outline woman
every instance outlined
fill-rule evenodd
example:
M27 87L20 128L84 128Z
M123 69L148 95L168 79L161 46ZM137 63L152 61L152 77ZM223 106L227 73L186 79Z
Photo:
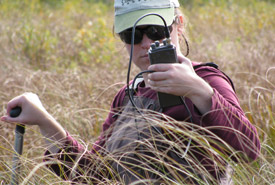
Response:
M180 40L184 30L184 16L180 13L178 0L167 0L135 1L115 0L115 19L114 30L124 43L129 55L131 51L131 31L134 24L140 17L148 13L157 13L164 18L171 31L171 41L175 46L179 63L150 65L148 53L151 44L156 40L163 41L164 37L163 21L157 16L148 16L141 20L137 25L132 59L135 65L142 71L149 70L155 72L143 74L143 80L138 84L134 94L134 101L138 109L148 109L154 112L146 112L135 109L129 99L126 92L126 86L121 89L115 97L108 117L103 125L103 131L90 152L85 151L83 147L46 111L36 94L26 93L14 98L7 104L7 115L2 117L1 120L10 123L15 122L30 125L38 125L50 148L46 151L47 160L61 162L65 165L55 164L48 165L62 178L77 181L83 181L83 174L89 176L84 180L99 181L108 178L114 178L127 184L139 180L143 183L178 182L190 182L197 183L208 179L204 174L190 164L186 157L178 157L180 149L170 148L167 143L157 144L157 150L165 150L168 156L164 161L173 163L172 171L166 168L161 172L155 165L156 151L143 150L145 146L138 141L146 141L154 136L164 138L164 127L147 125L148 121L147 115L159 117L155 112L169 116L178 121L187 121L192 122L193 128L204 130L198 132L208 136L215 135L218 139L211 140L212 146L229 155L228 151L223 151L221 146L216 141L220 139L237 151L244 154L245 159L256 159L260 149L260 144L256 129L245 116L229 80L224 74L217 69L209 66L203 66L194 70L199 64L191 61L180 52ZM194 147L198 142L188 139L182 142L184 151L190 155L197 165L209 172L214 179L218 179L225 174L223 169L216 169L214 158L209 157L200 146L190 148L190 142ZM159 106L157 92L170 94L184 98L181 104L165 107ZM22 109L21 115L13 119L9 115L11 109L19 105ZM103 163L100 159L105 156L110 157ZM59 142L52 144L54 140ZM143 154L149 158L143 158ZM147 172L145 168L150 168ZM177 175L173 174L176 170ZM153 122L150 118L149 122Z

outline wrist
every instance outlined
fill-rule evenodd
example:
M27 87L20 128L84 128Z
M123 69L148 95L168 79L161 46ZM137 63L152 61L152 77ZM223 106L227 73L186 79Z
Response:
M214 91L212 87L205 81L202 78L197 84L197 85L194 90L190 93L188 97L192 102L199 110L201 114L205 114L207 112L211 110L212 104L212 96L214 95Z
M56 141L60 141L66 137L66 132L64 128L49 114L47 114L41 121L39 125L40 131L44 137L49 138L47 139L52 139Z

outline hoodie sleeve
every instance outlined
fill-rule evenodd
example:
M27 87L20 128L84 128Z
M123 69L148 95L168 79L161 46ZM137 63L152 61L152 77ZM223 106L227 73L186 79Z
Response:
M260 150L260 143L257 131L254 125L252 125L246 116L244 112L240 106L238 99L231 85L231 83L227 76L226 76L220 71L214 68L210 67L203 67L203 69L197 71L197 74L207 81L210 84L214 91L214 95L212 97L212 104L211 111L206 114L202 116L202 126L207 128L212 132L221 138L236 150L246 154L250 159L255 160L259 154Z
M113 123L117 117L114 116L119 109L118 108L121 104L125 95L125 91L123 87L115 97L112 104L110 113L109 114L103 125L101 134L93 145L92 149L88 151L88 146L81 144L67 132L67 136L65 139L65 143L60 149L57 153L51 153L48 149L45 153L44 160L47 164L48 168L63 179L69 181L80 183L96 184L102 182L110 176L109 171L107 168L106 161L102 160L104 155L104 150L102 153L102 149L105 143L106 138L108 135L104 134L110 127Z

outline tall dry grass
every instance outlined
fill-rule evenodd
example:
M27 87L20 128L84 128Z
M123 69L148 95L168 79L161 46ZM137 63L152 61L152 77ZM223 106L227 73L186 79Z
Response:
M0 89L1 115L5 114L7 102L12 98L24 92L30 91L38 94L46 109L73 135L89 148L100 132L102 124L108 113L112 99L121 86L125 84L128 62L127 54L120 42L112 33L112 19L113 11L110 4L90 1L61 1L57 4L52 1L26 0L16 0L12 1L2 0L0 4ZM274 45L275 41L274 2L270 1L201 1L184 1L183 13L188 17L188 27L190 47L190 53L189 58L196 61L211 61L217 63L233 80L241 104L251 122L257 127L262 143L262 150L259 159L252 163L241 163L233 165L234 172L233 181L237 184L270 184L275 183L275 160L274 156L275 130L274 98L275 88L275 56ZM25 165L22 169L20 181L26 184L67 184L48 170L42 160L45 149L41 135L36 127L27 127L24 144L24 151L21 162ZM0 183L5 184L9 183L11 171L15 125L1 123L0 149ZM137 69L133 69L132 75L136 73Z

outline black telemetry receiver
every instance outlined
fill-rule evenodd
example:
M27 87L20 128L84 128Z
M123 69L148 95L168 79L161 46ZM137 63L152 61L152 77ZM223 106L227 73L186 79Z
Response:
M151 64L164 63L178 63L175 46L172 44L171 43L171 39L169 38L166 39L164 39L162 44L161 45L159 41L155 41L155 43L152 43L148 53L149 53L149 57L150 61ZM177 105L182 104L181 99L179 96L158 92L158 96L161 108L162 107L163 108Z

